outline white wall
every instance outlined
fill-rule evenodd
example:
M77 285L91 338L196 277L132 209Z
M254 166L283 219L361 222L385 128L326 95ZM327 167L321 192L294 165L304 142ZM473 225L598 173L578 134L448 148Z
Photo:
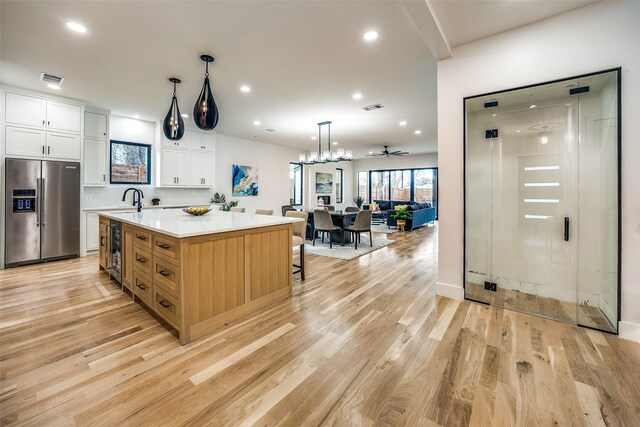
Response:
M462 298L463 263L463 97L470 96L622 66L622 255L622 314L619 333L624 337L640 341L640 312L634 305L640 298L640 270L633 264L640 256L640 193L637 188L640 177L640 144L635 143L640 132L640 122L636 118L640 112L640 57L637 53L640 36L640 2L603 2L456 48L452 58L438 62L438 146L440 191L438 293Z

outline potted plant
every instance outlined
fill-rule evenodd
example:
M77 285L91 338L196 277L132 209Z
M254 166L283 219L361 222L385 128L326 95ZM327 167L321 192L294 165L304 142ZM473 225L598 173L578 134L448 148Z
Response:
M221 206L221 210L225 211L229 211L232 207L236 207L239 203L239 201L237 200L233 200L228 202L227 203L225 194L216 192L211 199L211 203L214 204L219 205Z
M361 209L364 202L364 198L362 196L358 195L359 196L354 197L353 201L357 206L360 210Z
M160 204L160 199L156 197L151 200L152 204L152 205L156 206Z
M395 211L390 214L391 217L395 218L397 223L398 229L402 229L404 232L404 228L406 225L406 221L412 219L412 213L408 212L406 207L402 207L404 208L399 208Z

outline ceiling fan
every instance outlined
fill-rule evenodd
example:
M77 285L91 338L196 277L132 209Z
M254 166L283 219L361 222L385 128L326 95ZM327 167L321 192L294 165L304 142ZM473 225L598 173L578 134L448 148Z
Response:
M388 157L393 156L402 156L410 154L407 152L398 150L390 152L388 149L388 146L385 145L383 150L379 153L373 154L374 153L368 154L365 156L376 157L380 157L384 156Z

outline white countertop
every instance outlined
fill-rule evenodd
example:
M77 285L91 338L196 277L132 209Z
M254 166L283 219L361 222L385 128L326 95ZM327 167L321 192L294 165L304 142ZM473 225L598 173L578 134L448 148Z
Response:
M303 220L298 218L218 211L212 211L205 215L199 216L192 216L180 210L148 210L144 207L142 212L123 213L105 212L100 212L100 215L126 223L169 235L177 238L181 238L255 228L298 222Z
M182 203L184 204L175 204L153 205L143 205L143 210L152 209L170 209L190 207L200 207L212 205L209 203L204 203L188 204ZM98 207L84 208L83 211L88 212L111 211L120 211L129 210L133 211L137 210L137 207L130 204L125 205L105 207Z

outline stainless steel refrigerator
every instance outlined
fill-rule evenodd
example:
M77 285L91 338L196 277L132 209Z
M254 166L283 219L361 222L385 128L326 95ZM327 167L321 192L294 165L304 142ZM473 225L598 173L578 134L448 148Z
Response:
M9 267L64 258L78 257L80 244L80 164L76 162L68 162L13 159L5 159L5 193L6 197L5 234L5 266Z

